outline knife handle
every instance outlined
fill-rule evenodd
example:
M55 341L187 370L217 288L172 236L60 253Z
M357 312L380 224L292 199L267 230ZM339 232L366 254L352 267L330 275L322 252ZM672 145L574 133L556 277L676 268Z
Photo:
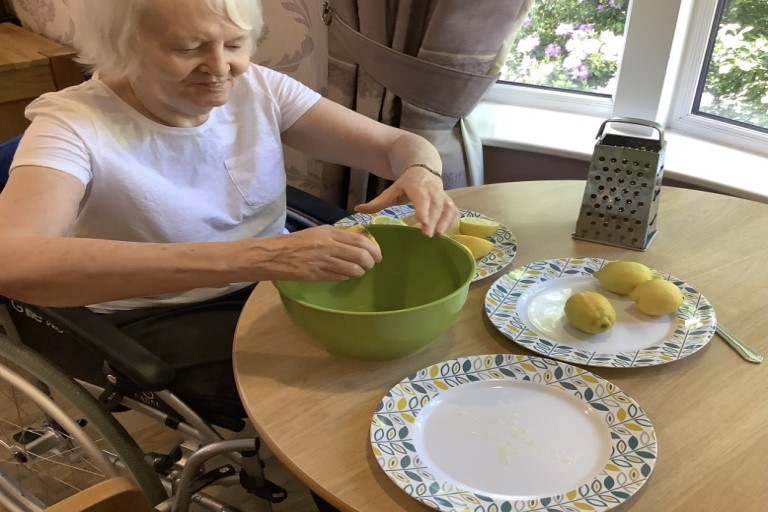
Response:
M734 336L728 331L719 325L716 325L716 332L747 361L755 363L761 363L763 360L763 356L759 353L744 343Z

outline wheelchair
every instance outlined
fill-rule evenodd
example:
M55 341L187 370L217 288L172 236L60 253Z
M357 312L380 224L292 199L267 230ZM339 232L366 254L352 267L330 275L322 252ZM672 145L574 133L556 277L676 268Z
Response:
M236 437L247 426L243 418L197 411L194 403L184 403L168 386L174 376L172 367L100 316L86 308L48 308L0 297L0 509L25 512L42 510L76 493L118 475L132 479L158 512L185 512L193 503L203 510L234 512L238 510L210 494L211 487L237 485L261 499L257 502L267 511L287 497L287 491L266 479L258 436ZM333 222L348 215L347 211L290 186L287 192L288 213L285 227L291 231ZM165 451L144 453L120 421L121 414L129 411L173 430L175 441ZM3 146L15 149L18 138ZM232 435L223 436L220 427ZM4 182L0 175L0 192Z

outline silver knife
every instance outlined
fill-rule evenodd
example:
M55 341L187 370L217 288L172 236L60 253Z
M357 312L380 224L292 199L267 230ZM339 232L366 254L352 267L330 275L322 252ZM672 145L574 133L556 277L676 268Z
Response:
M716 328L716 332L733 348L745 359L750 362L757 363L761 363L763 360L763 356L759 353L741 341L721 326L717 324Z

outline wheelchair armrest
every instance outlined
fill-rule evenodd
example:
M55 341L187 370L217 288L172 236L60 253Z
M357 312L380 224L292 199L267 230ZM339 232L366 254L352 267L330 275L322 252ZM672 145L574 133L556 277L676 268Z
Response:
M64 326L88 346L101 353L109 365L143 390L156 391L166 389L174 377L174 370L170 365L95 313L84 307L52 308L37 306L31 306L57 324Z
M114 369L142 389L152 391L166 389L174 377L174 371L171 366L97 314L84 307L54 308L38 306L11 301L24 308L31 309L54 324L58 324L74 335L81 342L98 353ZM346 210L289 185L287 191L288 220L298 229L325 224L332 224L350 214Z
M349 215L348 211L327 201L314 196L295 187L289 185L287 188L287 203L289 218L303 225L303 227L309 227L324 224L332 224L341 219Z

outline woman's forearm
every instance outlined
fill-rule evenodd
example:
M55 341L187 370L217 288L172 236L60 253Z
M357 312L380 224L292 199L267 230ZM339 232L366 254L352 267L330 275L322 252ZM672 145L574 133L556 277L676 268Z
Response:
M394 142L390 148L388 155L392 176L382 176L394 180L398 179L406 169L417 164L425 165L436 172L442 174L442 162L439 154L435 147L425 139L418 135L409 132L405 132L399 137Z
M58 306L78 306L129 298L183 291L203 287L215 287L237 282L251 282L280 279L301 280L338 280L361 275L382 258L379 247L364 236L330 226L321 226L286 235L250 238L229 242L182 243L145 243L73 238L11 235L0 237L0 295L41 305Z
M0 261L4 261L0 275L0 295L42 305L57 306L76 306L140 296L152 295L248 280L259 272L253 269L247 271L238 264L239 247L243 242L220 243L164 244L125 242L87 239L42 237L21 237L0 240Z

